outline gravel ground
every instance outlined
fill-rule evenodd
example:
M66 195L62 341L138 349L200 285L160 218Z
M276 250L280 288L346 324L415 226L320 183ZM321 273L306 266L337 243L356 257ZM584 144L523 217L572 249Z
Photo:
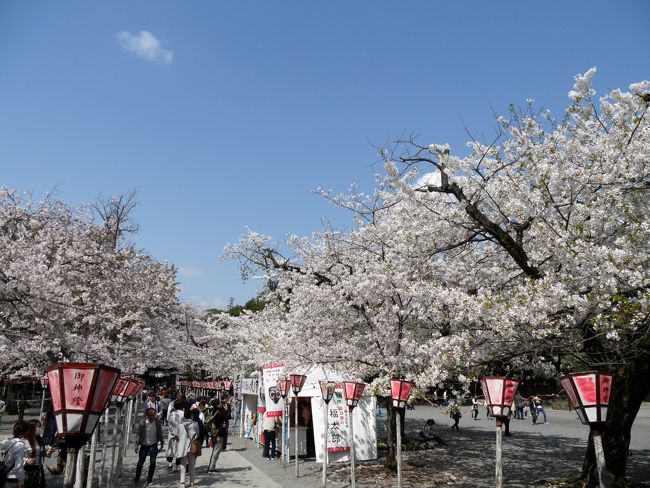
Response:
M482 410L479 420L472 421L468 407L464 407L459 432L450 430L452 422L441 408L418 407L412 411L407 411L406 432L409 437L416 437L426 418L436 419L440 436L446 441L447 446L404 453L404 486L416 488L443 485L467 488L492 487L494 483L495 427L494 420L486 420ZM532 487L542 485L545 479L560 477L575 477L579 475L588 437L588 429L580 424L574 412L547 409L549 424L532 424L531 420L511 420L512 437L504 437L503 460L504 485L510 487ZM253 441L233 438L233 445L245 458L283 486L289 488L320 486L321 465L309 460L300 460L300 477L296 480L293 476L293 465L284 469L279 462L269 462L261 457L261 450L254 447ZM631 481L650 486L650 408L643 408L638 415L633 431L631 454L627 472ZM356 478L358 487L396 487L396 479L385 474L379 462L357 462ZM349 487L349 463L329 467L328 486L334 488ZM383 425L378 425L379 437L384 433Z

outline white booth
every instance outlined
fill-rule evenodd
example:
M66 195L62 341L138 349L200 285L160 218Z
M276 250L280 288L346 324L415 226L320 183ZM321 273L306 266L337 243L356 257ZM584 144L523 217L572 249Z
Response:
M241 420L240 429L240 437L252 439L255 437L254 420L257 414L258 398L258 378L242 378L240 388L241 397L240 416Z
M322 462L323 458L324 430L324 414L328 419L328 450L329 462L342 462L349 461L350 447L349 430L350 414L343 395L342 385L338 386L332 399L327 406L327 412L323 401L319 381L328 380L342 383L344 379L340 373L320 367L314 367L306 373L307 378L298 398L310 398L315 453L317 462ZM355 451L355 457L359 460L373 460L377 458L376 405L376 398L367 387L352 415ZM289 441L291 451L293 455L293 442ZM305 438L309 431L303 426ZM301 440L301 430L299 430L299 444ZM289 434L293 436L293 428ZM299 454L302 449L299 445Z

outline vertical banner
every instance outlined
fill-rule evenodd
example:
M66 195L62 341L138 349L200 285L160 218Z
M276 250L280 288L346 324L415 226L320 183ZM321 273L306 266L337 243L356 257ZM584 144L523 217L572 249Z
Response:
M349 410L343 395L343 387L340 383L336 388L332 398L327 408L328 416L328 427L327 431L328 441L328 452L345 452L350 451L349 432L350 421Z
M284 373L284 367L282 363L275 363L271 364L263 365L263 392L265 399L266 412L269 417L282 417L284 410L284 400L282 399L278 385L278 381Z

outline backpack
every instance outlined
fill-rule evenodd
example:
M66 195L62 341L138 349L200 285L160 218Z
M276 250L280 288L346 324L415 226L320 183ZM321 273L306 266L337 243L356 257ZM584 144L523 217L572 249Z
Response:
M8 451L13 447L14 443L11 443L7 449L1 453L2 455L2 461L0 461L0 487L4 487L7 479L8 474L10 473L14 466L14 463L8 466L5 462L5 458Z

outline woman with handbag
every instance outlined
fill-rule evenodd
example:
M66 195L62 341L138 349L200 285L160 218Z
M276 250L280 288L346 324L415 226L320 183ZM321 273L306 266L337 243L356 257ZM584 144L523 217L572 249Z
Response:
M28 428L25 434L25 439L29 446L26 456L32 461L25 464L25 488L43 488L46 486L43 466L43 461L45 454L45 446L42 438L37 431L42 424L37 420L33 420L28 423Z
M184 411L184 418L180 420L180 424L176 432L176 440L174 444L174 456L180 472L180 488L186 487L186 467L189 467L190 482L188 486L193 486L194 482L195 466L196 454L191 454L191 450L194 442L198 438L199 432L198 424L191 419L191 415L189 409ZM178 414L182 410L176 410L173 414Z

